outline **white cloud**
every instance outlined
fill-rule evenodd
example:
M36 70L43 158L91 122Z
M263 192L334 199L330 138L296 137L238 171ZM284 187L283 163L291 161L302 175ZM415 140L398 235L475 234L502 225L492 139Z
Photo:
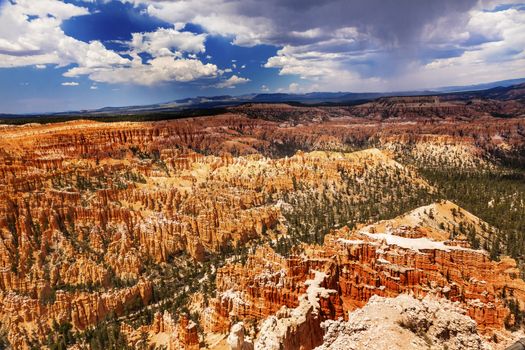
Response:
M173 50L194 53L200 53L205 51L205 47L204 43L206 38L206 34L196 34L189 32L182 32L172 29L161 28L154 32L142 33L133 33L130 45L131 49L138 52L146 52L156 56L173 55Z
M64 66L74 63L84 66L96 66L116 64L123 64L128 61L112 51L108 50L98 41L86 43L65 35L61 28L63 21L76 16L86 15L89 13L87 9L55 0L41 0L37 1L19 0L15 3L7 2L0 8L0 21L2 25L0 29L0 67L17 67L33 65L38 68L42 68L47 64L56 64L60 66Z
M128 83L140 85L153 85L172 81L179 82L187 82L205 78L212 78L221 73L215 64L209 63L205 64L197 58L196 53L205 52L205 44L206 35L180 31L176 29L169 29L161 28L154 32L134 33L130 42L121 42L129 47L128 53L132 58L125 64L117 64L97 66L84 64L67 71L63 76L70 77L77 77L86 74L92 81L108 83ZM147 53L153 57L145 62L139 55L141 53ZM177 28L182 29L182 24ZM186 59L183 54L187 54Z
M195 54L204 52L206 35L179 31L184 25L180 24L174 29L159 29L155 32L141 33L133 33L131 41L122 43L128 46L131 59L126 58L107 48L99 41L84 42L66 35L61 28L63 21L76 16L88 15L89 11L85 8L55 0L19 0L15 3L7 2L0 9L0 67L18 67L32 65L41 70L51 63L60 66L76 65L64 73L64 77L77 77L84 74L94 81L112 83L128 83L148 85L170 81L186 82L206 77L216 77L218 69L213 63L204 64L196 58ZM150 54L153 58L146 62L137 54L143 52ZM188 58L183 58L186 52Z
M299 84L297 83L291 83L288 88L289 91L293 93L295 93L299 91Z
M250 81L252 81L251 80L247 78L239 77L237 75L233 75L228 79L223 81L215 85L215 87L220 88L235 88L236 86L237 85L246 83Z
M208 77L215 77L218 71L217 66L209 63L204 65L200 60L190 59L177 59L169 56L165 56L154 58L144 65L141 61L141 58L137 56L132 60L131 65L119 67L95 67L91 68L83 67L76 67L63 74L68 77L77 77L81 75L86 75L92 80L97 82L112 83L131 83L141 85L153 85L160 83L172 81L183 82L187 82Z
M98 88L98 86L92 85L91 87L90 85L90 90L97 90Z
M253 46L264 42L264 37L273 33L271 19L257 16L247 16L239 13L238 9L242 2L236 1L208 0L190 1L186 1L128 0L120 0L136 4L143 4L147 5L146 11L151 15L171 23L192 23L202 26L206 32L214 35L231 36L234 44L245 46Z
M64 82L60 84L63 86L77 86L81 85L77 82Z
M525 12L512 9L497 12L473 11L468 25L469 33L483 36L494 40L477 45L475 49L466 51L461 56L440 59L436 59L425 65L419 73L421 77L414 76L409 78L415 81L425 79L428 86L437 86L450 84L450 78L454 76L454 84L470 84L525 76L525 32L522 27L525 22Z
M300 84L295 82L291 82L287 87L279 88L278 87L277 92L282 93L284 93L301 94L320 90L320 86L317 84Z
M267 85L264 85L264 83L261 87L261 91L265 92L269 92L270 90Z
M323 31L319 28L314 28L303 31L293 31L289 34L294 37L299 38L309 38L307 39L319 38L323 36L324 35Z
M315 79L319 77L330 75L334 72L339 70L342 68L338 60L341 56L338 54L332 54L312 51L310 52L297 52L293 47L285 46L284 48L278 51L276 56L269 58L264 67L269 68L277 68L280 70L279 74L284 75L297 75L304 79L310 78Z

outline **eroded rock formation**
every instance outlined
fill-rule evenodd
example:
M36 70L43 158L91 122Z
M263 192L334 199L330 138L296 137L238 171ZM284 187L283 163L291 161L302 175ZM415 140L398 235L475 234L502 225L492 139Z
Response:
M522 305L525 300L525 282L519 278L515 262L510 257L492 262L485 251L471 249L461 237L451 240L444 224L448 220L460 224L475 223L481 234L486 224L449 202L442 202L421 208L392 220L362 227L353 231L345 227L327 236L323 246L304 246L301 256L282 257L268 247L259 249L249 257L245 265L228 265L218 271L217 278L218 297L213 303L204 322L210 330L227 332L231 318L261 323L258 342L287 343L286 349L310 349L319 344L320 325L323 320L347 319L349 312L363 307L375 296L392 298L406 293L420 299L430 295L456 302L473 321L477 332L488 335L505 328L505 323L513 318L505 297L511 295ZM322 291L331 291L320 293L308 303L312 280L317 280ZM318 310L315 318L313 310Z
M216 256L227 256L259 239L274 240L292 230L323 238L319 229L302 230L300 223L315 215L305 210L305 203L320 203L311 210L327 215L318 225L324 229L346 223L351 212L357 211L351 224L367 222L383 213L388 206L419 203L436 191L411 168L399 164L393 157L427 164L475 167L488 166L488 155L498 152L519 155L524 145L522 118L497 119L489 115L493 108L481 102L469 107L450 101L390 100L356 107L294 107L286 105L250 105L233 108L219 116L144 123L79 121L40 125L0 126L0 324L15 348L41 347L54 323L70 323L74 332L81 333L111 316L123 323L151 308L160 309L194 286L204 282L204 264L210 261L214 272ZM227 333L232 325L231 314L245 320L261 320L277 313L296 326L295 331L281 335L293 345L297 335L307 331L317 335L310 348L321 342L320 321L345 317L348 311L364 305L372 295L393 296L410 291L420 298L431 292L460 302L484 331L499 327L509 314L499 295L504 291L522 301L522 287L512 260L490 261L485 254L468 249L463 237L450 237L457 218L449 214L442 216L445 229L416 219L407 229L395 224L390 228L398 237L450 240L444 249L416 251L373 238L364 232L340 230L327 237L325 247L305 246L305 254L285 259L268 248L260 248L244 265L227 265L217 272L218 297L209 301L204 324L210 330ZM337 292L320 299L318 310L306 325L290 319L308 288L303 282L315 279L315 271L327 274L320 287ZM194 346L198 340L192 327L173 321L163 311L155 326L148 324L147 332L171 339L163 344ZM474 229L481 241L491 239L492 230ZM462 270L461 265L476 266L478 273ZM386 230L385 222L377 224L376 234ZM330 214L326 210L337 203L342 205ZM373 146L379 147L353 153L342 153ZM504 103L510 114L516 111L510 103ZM133 340L136 335L134 329L125 329ZM347 245L340 240L363 242ZM192 275L197 266L202 274Z

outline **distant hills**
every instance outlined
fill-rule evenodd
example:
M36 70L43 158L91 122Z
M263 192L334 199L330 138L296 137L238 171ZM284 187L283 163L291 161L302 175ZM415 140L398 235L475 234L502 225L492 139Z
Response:
M386 92L365 92L361 93L345 92L314 92L301 94L281 93L250 94L238 96L225 95L215 96L201 96L185 98L157 104L116 107L107 107L91 110L70 111L64 112L26 115L32 117L39 115L52 116L94 116L127 115L159 113L177 113L187 110L202 110L229 107L247 103L293 103L309 105L326 105L359 104L383 97L401 96L444 95L459 99L478 98L504 99L515 98L523 98L524 94L525 78L520 78L466 86L455 86L443 87L430 90ZM0 114L0 118L24 117L22 115L14 115Z
M507 87L520 84L525 83L525 78L515 79L505 80L488 83L472 85L464 86L452 86L433 89L433 91L440 92L458 92L469 91L482 90L489 89L497 87Z

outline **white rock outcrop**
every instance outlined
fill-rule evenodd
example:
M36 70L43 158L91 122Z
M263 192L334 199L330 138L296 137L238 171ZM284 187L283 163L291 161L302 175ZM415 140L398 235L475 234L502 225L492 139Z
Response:
M387 350L445 349L452 350L487 350L491 348L477 332L475 321L465 315L463 310L453 303L444 299L428 296L420 301L408 295L400 295L395 298L385 298L373 296L364 308L350 312L348 321L325 321L322 325L325 330L324 341L316 350L353 350L364 349Z
M307 288L306 293L300 296L299 301L299 306L293 309L283 306L274 316L270 316L262 323L258 338L255 343L255 349L274 350L288 349L293 350L307 350L312 349L322 341L322 330L320 326L319 307L320 309L319 298L329 298L331 293L336 293L336 291L320 287L327 276L324 272L311 270L315 278L305 281Z
M245 331L243 323L240 322L233 325L231 329L230 333L227 339L227 341L231 349L232 350L253 350L253 344L250 338L245 338Z

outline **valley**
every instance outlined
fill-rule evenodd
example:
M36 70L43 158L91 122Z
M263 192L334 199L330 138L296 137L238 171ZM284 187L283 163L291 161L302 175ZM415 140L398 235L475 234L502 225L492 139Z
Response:
M382 97L362 104L337 106L247 103L227 107L219 114L158 121L107 121L79 119L49 123L3 124L0 128L0 346L17 349L266 349L360 349L379 332L386 332L382 343L376 339L378 349L395 348L395 334L402 334L415 348L504 349L522 336L525 319L525 102L522 84L504 90L434 96Z

